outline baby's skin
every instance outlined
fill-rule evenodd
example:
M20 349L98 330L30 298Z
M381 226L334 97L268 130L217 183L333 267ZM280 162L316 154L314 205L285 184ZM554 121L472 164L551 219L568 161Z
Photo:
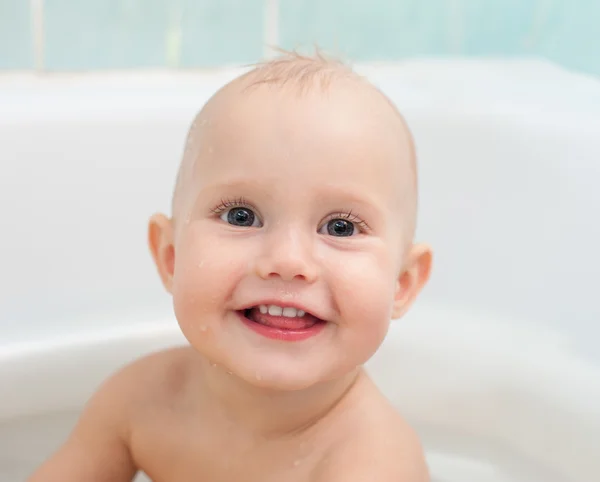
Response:
M403 316L429 278L432 255L428 246L413 241L416 215L416 162L411 135L400 113L378 89L343 65L323 58L286 54L248 72L220 89L203 107L190 129L174 192L171 217L159 213L149 220L149 246L160 277L173 302L176 319L189 344L143 357L114 374L93 394L66 443L30 477L29 482L126 482L143 470L153 482L360 482L428 482L428 471L418 436L372 382L362 366L382 344L391 320Z

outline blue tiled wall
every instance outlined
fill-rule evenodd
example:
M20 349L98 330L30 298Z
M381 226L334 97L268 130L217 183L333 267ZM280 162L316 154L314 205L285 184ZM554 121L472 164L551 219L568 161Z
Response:
M401 58L419 55L447 55L542 56L560 63L567 67L600 74L600 0L335 0L280 0L281 44L287 48L317 40L319 44L333 51L358 60Z
M0 0L0 69L22 69L27 68L33 65L32 47L30 23L29 5L27 1L11 0Z
M50 70L109 68L161 67L166 65L205 66L252 61L259 57L262 51L262 0L92 0L46 0L45 31L46 46L45 65Z
M600 74L600 0L279 0L280 45L287 48L318 44L326 49L355 60L398 59L420 55L446 55L543 56L572 68ZM260 58L263 50L263 0L45 0L45 42L44 63L47 70L72 70L163 67L167 66L200 67L251 62ZM0 69L33 68L29 0L0 0Z

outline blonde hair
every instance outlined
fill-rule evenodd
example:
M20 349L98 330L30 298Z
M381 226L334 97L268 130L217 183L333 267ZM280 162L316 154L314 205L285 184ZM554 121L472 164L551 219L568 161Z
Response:
M280 53L278 57L260 62L252 65L253 69L240 78L248 82L244 90L258 86L265 85L286 86L290 85L298 88L301 93L317 86L326 91L334 80L345 79L364 80L351 67L339 58L329 56L316 47L313 55L306 55L296 51L289 51L281 49L275 49Z

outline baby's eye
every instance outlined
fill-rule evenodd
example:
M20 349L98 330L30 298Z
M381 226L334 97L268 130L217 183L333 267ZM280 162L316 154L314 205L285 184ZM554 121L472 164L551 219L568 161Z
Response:
M354 223L345 219L338 218L329 220L321 229L319 234L328 234L332 236L341 237L346 237L353 236L357 231L355 227Z
M259 227L260 223L258 218L251 209L244 207L234 207L223 212L220 217L222 220L227 222L232 225L236 226L247 227Z

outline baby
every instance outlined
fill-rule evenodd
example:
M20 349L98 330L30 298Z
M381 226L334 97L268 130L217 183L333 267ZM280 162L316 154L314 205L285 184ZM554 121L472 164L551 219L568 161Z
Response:
M129 482L140 469L154 482L360 482L425 482L430 479L418 437L375 386L362 367L383 342L391 320L404 314L428 279L432 256L429 247L413 243L416 212L416 167L412 138L402 117L383 93L339 62L323 58L286 54L251 70L220 89L203 107L190 129L173 196L172 216L156 215L149 222L149 246L162 282L173 299L175 316L190 346L174 348L139 359L108 379L88 403L66 444L28 480L32 482Z

